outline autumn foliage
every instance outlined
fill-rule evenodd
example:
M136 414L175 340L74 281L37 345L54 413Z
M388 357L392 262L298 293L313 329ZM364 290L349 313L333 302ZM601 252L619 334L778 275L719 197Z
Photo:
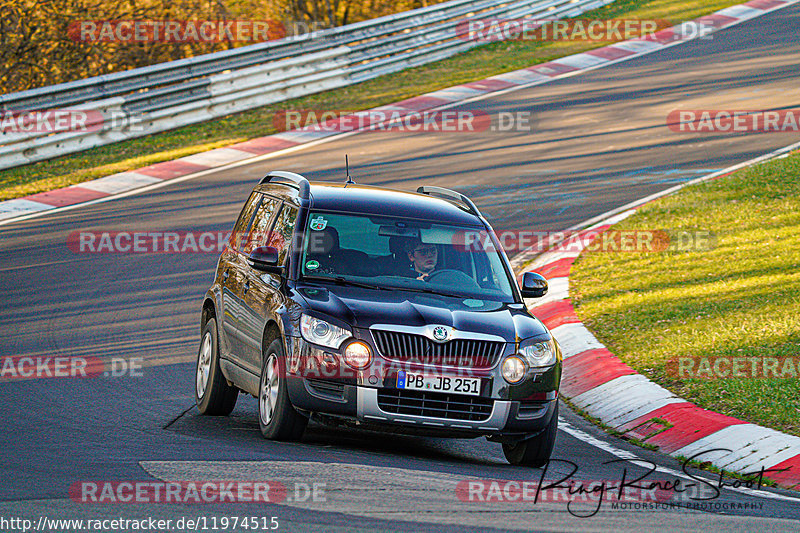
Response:
M341 25L438 3L442 0L266 0L130 0L119 2L96 0L0 0L0 93L15 92L194 56L258 42L255 38L230 39L225 37L207 40L199 39L163 39L159 41L116 40L112 39L82 40L76 37L76 25L82 21L181 21L185 28L187 21L270 21L270 39L283 35Z

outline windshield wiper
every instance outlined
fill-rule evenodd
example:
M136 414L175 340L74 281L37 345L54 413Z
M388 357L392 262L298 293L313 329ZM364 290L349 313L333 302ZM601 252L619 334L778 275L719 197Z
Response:
M466 296L441 291L428 287L397 287L397 289L402 290L413 292L418 292L456 298L466 298Z
M389 288L356 281L348 279L342 276L334 276L330 277L324 276L303 276L303 280L327 282L333 282L339 285L345 285L378 290L391 290Z
M404 291L424 293L456 298L464 298L467 296L444 292L428 287L418 287L396 286L389 287L370 284L356 281L348 279L342 276L303 276L303 280L323 282L331 282L340 285L352 286L370 289L392 291Z

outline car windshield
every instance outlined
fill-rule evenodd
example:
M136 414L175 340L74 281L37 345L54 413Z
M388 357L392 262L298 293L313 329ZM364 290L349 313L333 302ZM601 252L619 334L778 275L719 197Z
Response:
M311 212L306 231L300 272L305 279L355 285L378 289L397 289L432 293L447 296L509 302L514 300L512 286L499 251L495 249L485 229L437 224L411 219L319 212Z

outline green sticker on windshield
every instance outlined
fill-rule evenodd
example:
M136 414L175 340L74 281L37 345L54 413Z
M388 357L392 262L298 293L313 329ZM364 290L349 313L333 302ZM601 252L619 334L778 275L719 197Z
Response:
M467 299L463 301L463 302L465 306L472 308L482 307L485 303L481 300L471 299Z
M320 231L324 230L327 226L328 221L321 216L316 217L318 218L313 218L310 222L310 228L315 231Z
M320 265L318 261L313 260L306 262L306 268L309 270L314 270L318 269Z

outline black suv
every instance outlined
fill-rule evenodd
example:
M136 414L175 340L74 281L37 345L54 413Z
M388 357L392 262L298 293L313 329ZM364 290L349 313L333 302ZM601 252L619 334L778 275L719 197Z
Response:
M233 410L239 391L258 397L260 430L267 439L299 440L309 419L381 430L453 437L485 437L502 443L506 458L513 464L541 466L550 458L557 430L561 351L546 327L528 312L523 299L544 296L548 283L537 273L525 273L520 290L507 258L487 221L465 195L437 187L421 187L414 193L343 183L310 183L302 176L288 172L273 172L266 176L247 199L217 266L215 279L203 302L195 392L200 413L225 416Z

